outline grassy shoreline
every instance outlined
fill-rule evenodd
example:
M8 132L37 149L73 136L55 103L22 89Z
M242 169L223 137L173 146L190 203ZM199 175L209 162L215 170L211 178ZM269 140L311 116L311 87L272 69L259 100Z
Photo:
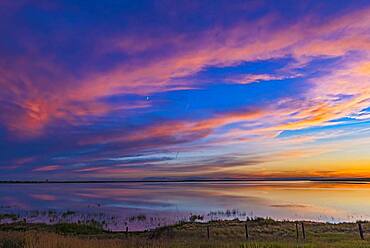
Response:
M299 239L297 240L296 222L284 221L277 221L259 218L247 222L248 240L246 236L245 222L236 220L230 221L214 221L206 223L188 222L166 227L158 228L150 231L134 232L109 232L92 225L70 224L63 223L54 225L38 224L29 224L22 222L0 225L0 248L10 248L23 247L27 248L36 247L44 248L49 247L76 247L80 248L89 247L120 247L124 248L139 247L210 247L244 247L248 248L279 247L327 247L331 248L370 247L370 227L370 223L362 223L365 235L365 240L360 239L357 223L340 223L336 224L312 222L303 222L307 239L303 239L301 223L298 225Z

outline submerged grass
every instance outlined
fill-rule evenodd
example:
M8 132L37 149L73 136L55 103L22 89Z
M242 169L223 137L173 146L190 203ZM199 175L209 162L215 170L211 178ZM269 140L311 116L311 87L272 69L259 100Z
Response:
M248 222L249 240L246 240L245 231L245 222L237 221L217 221L206 223L184 223L168 227L159 228L152 231L127 233L116 233L106 232L98 226L75 224L64 224L52 225L19 223L0 225L0 248L75 248L94 248L98 247L115 248L167 248L171 247L176 248L194 247L205 248L211 247L222 248L316 248L350 248L354 247L365 248L370 248L370 241L360 240L356 223L346 223L336 224L305 222L306 240L303 240L301 229L299 241L296 237L295 223L286 221L281 222L277 221L260 219ZM370 231L370 223L363 223L364 231ZM209 239L207 233L207 225L209 229Z

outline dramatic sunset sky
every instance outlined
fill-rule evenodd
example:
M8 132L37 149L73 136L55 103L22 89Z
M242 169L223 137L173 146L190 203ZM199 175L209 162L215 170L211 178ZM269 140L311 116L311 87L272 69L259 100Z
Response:
M28 1L0 0L0 180L44 180L182 178L219 178L370 177L370 1L122 1Z

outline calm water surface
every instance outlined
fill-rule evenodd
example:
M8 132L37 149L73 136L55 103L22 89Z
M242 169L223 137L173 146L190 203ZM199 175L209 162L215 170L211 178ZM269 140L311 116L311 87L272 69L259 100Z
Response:
M63 221L71 222L96 220L107 229L114 230L124 230L127 226L132 230L141 230L174 223L183 220L188 220L191 213L203 216L204 220L217 219L231 219L236 218L243 219L256 216L295 220L296 219L337 222L341 221L370 220L370 183L332 182L273 182L265 181L260 182L164 183L124 183L102 184L4 184L0 185L0 213L16 213L19 219L25 219L30 222L42 222L51 223ZM1 222L10 222L10 219L2 219Z

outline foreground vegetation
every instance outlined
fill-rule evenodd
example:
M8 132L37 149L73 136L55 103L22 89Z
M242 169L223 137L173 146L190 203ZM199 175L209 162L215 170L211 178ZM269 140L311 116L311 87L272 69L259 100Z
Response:
M185 247L195 247L204 248L208 247L271 248L300 247L309 248L320 247L335 248L370 247L370 234L367 241L366 231L370 231L370 222L362 225L365 232L365 240L361 240L358 231L358 225L354 223L331 224L325 223L304 222L306 239L303 239L301 224L299 226L299 237L297 241L296 223L287 221L281 222L268 219L255 219L248 222L248 240L246 236L245 223L237 220L231 221L218 221L207 223L197 223L193 222L180 224L168 227L163 227L152 231L125 233L111 233L93 225L69 224L60 224L54 225L17 223L0 225L0 248L50 248L73 248L102 247L106 248L153 247L163 248L170 247L178 248Z

